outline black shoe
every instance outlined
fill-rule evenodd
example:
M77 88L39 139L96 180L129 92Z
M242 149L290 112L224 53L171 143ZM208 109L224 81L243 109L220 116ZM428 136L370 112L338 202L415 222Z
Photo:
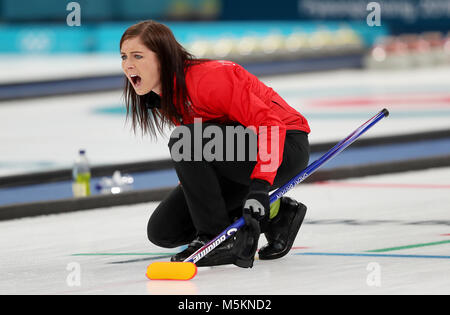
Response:
M210 252L205 256L196 262L197 267L211 266L215 266L228 264L232 264L235 262L236 258L232 250L235 238L232 236ZM183 261L209 242L209 238L203 236L199 236L189 244L187 249L175 255L170 260L176 262Z
M306 206L288 197L282 197L279 212L277 216L269 222L267 229L264 233L268 242L268 243L260 249L258 253L261 260L268 260L280 258L286 255L290 250L301 226L307 210Z
M171 257L171 261L174 262L182 262L206 244L209 240L209 238L205 236L197 236L188 246L188 248L187 248L181 252Z

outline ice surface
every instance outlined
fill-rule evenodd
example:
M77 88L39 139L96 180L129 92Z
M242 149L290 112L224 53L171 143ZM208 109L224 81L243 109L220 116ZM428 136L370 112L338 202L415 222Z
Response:
M198 275L191 281L149 281L145 276L147 265L156 259L165 260L178 249L163 249L150 244L146 236L147 220L158 203L151 203L0 222L0 294L288 294L450 294L450 168L437 169L316 184L303 184L287 194L307 204L309 211L291 252L284 258L273 261L256 261L253 269L243 269L233 266L200 268ZM365 137L418 132L448 128L450 123L448 67L425 69L385 71L336 71L266 78L262 79L308 118L313 131L310 136L311 143L339 140L384 107L390 110L391 116L372 129ZM168 158L167 139L152 140L133 135L122 114L102 114L100 110L123 107L120 90L114 92L3 102L0 107L0 176L27 172L69 167L80 148L85 148L92 164L119 163ZM325 106L323 101L332 100L347 102L356 99L369 101L368 105ZM104 64L104 72L110 67Z
M253 269L243 269L233 266L203 267L194 279L187 281L150 281L145 276L147 265L156 260L168 260L168 256L179 249L163 249L150 244L146 238L146 223L157 203L152 203L0 222L0 269L0 294L208 294L428 294L450 294L450 288L450 168L437 169L393 175L386 175L317 184L301 184L287 195L303 201L309 207L306 219L290 253L281 259L272 261L256 261ZM263 236L260 241L262 245L265 241Z
M372 137L444 129L450 127L449 90L450 90L449 67L423 69L374 71L346 70L272 77L265 77L261 79L287 100L289 104L305 115L309 121L312 131L309 138L311 143L338 141L347 135L386 106L391 113L389 118L368 133L363 137ZM0 159L0 176L28 172L70 167L79 149L85 148L92 163L96 165L155 160L170 157L167 147L169 129L166 135L155 140L131 133L130 124L125 124L124 108L121 90L112 92L3 102L0 107L0 141L2 148ZM343 105L324 104L322 103L344 101ZM104 114L111 109L119 110L118 114ZM360 101L353 105L345 102L356 99Z

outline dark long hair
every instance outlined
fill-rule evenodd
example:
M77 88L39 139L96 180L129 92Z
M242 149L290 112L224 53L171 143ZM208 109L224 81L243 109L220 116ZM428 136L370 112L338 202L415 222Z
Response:
M124 97L127 110L127 121L130 116L134 133L139 126L143 134L149 134L156 137L157 132L162 133L165 126L173 126L176 122L181 122L182 110L186 110L186 104L188 100L188 96L185 77L185 72L186 68L193 64L201 62L189 53L178 43L170 29L166 26L157 22L149 20L134 25L128 28L123 35L120 41L120 49L124 41L132 38L139 37L144 45L156 54L160 65L161 97L153 92L141 96L137 94L129 80L125 77ZM174 101L179 107L174 106Z

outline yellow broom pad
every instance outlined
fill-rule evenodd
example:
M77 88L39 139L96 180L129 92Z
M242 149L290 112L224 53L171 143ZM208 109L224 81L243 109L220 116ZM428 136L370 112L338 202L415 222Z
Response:
M154 280L189 280L193 278L197 273L197 267L194 263L188 262L154 262L148 266L146 275L149 279Z

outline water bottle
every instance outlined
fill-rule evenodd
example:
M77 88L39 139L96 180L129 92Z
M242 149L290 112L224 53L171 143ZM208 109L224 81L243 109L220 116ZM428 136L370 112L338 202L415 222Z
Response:
M91 192L90 191L90 182L91 176L89 164L86 154L86 150L79 150L79 154L74 164L73 169L73 183L72 188L74 197L82 197L89 196Z
M133 184L134 180L132 176L128 174L122 175L120 171L115 171L111 178L105 177L102 178L99 183L97 183L95 187L97 191L101 194L118 194L125 191L129 191L133 189Z

